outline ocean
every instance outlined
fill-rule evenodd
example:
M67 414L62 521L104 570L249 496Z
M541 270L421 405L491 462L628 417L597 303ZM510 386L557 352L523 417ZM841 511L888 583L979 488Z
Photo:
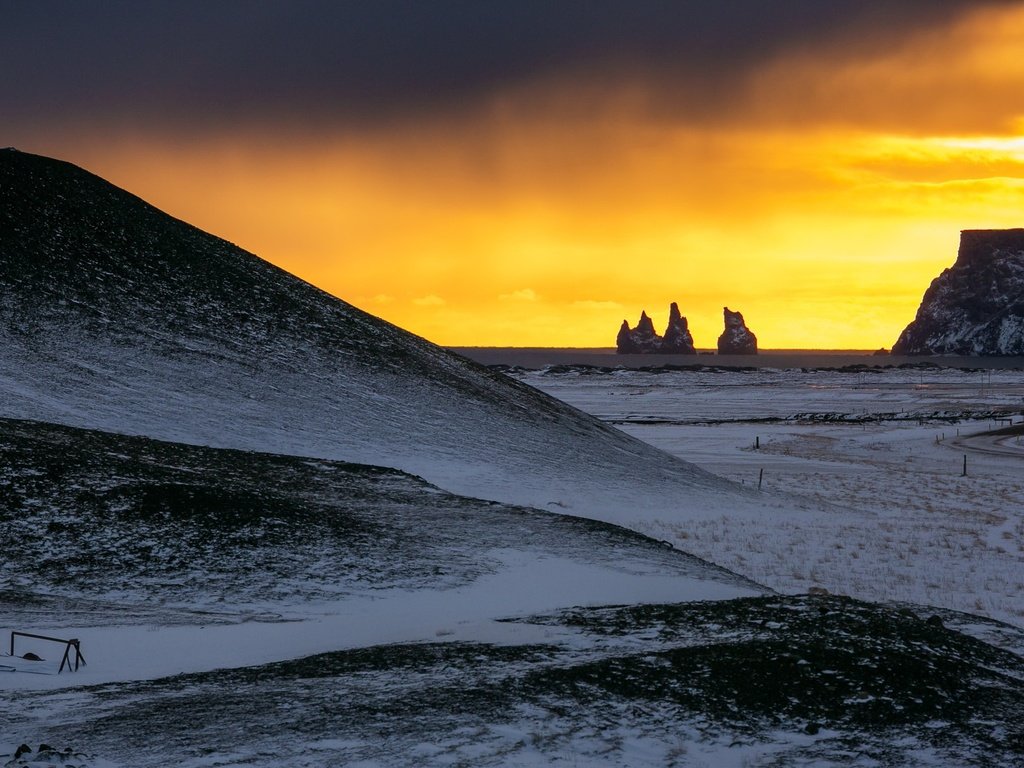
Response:
M665 366L792 369L797 368L833 368L851 366L885 367L905 365L976 369L1024 369L1024 357L971 357L949 356L914 357L881 355L869 350L799 350L793 349L763 350L757 355L719 355L711 350L699 350L697 355L618 355L613 348L448 347L452 351L485 365L504 365L532 369L538 369L556 365L606 367L619 367L633 369Z

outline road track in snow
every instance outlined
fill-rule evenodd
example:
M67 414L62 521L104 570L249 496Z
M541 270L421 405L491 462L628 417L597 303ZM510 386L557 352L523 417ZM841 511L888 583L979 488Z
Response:
M1024 459L1024 423L1003 428L960 437L955 440L954 444L964 449L980 453Z

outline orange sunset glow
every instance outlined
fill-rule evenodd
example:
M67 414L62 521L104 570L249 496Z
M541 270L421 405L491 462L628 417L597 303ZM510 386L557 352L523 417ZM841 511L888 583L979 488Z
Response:
M790 47L744 73L715 109L701 115L670 101L673 74L626 67L616 71L580 65L496 85L481 100L401 120L348 124L336 130L273 118L186 132L185 136L129 124L71 131L52 126L18 138L19 148L70 159L206 231L222 236L347 301L442 345L612 347L618 326L646 309L661 331L670 301L678 301L699 347L712 347L721 330L723 305L742 311L763 348L873 349L890 346L912 317L928 283L955 259L960 229L1024 227L1024 9L1017 3L985 4L872 47L842 37Z

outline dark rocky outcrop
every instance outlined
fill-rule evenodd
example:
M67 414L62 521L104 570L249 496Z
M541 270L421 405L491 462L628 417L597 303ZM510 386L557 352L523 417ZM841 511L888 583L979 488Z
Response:
M617 335L616 340L616 345L617 353L624 354L631 354L639 352L632 338L632 332L627 320L624 319Z
M756 336L746 327L742 314L738 312L732 312L728 307L724 307L724 330L718 340L718 353L724 355L752 355L758 353Z
M674 354L696 354L692 336L689 330L687 319L682 316L676 302L671 302L669 319L662 343L662 352Z
M934 279L925 293L915 318L902 333L892 349L895 355L949 355L982 356L1024 355L1024 228L1001 230L962 230L957 262Z
M686 318L681 315L677 303L673 302L670 306L669 320L664 337L658 335L649 316L643 311L635 328L631 329L627 321L623 321L617 336L617 353L622 354L696 354Z
M655 331L651 318L647 316L645 312L642 312L636 328L631 333L631 338L635 346L642 352L651 352L660 350L661 338Z

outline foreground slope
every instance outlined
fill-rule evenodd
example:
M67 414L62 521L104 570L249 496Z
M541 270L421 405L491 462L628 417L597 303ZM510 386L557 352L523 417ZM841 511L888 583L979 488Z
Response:
M917 607L877 606L845 598L780 596L638 534L604 523L453 496L399 471L329 461L191 446L32 422L0 419L0 525L11 534L0 594L0 617L17 628L80 638L88 664L72 674L44 675L57 664L0 657L0 665L19 666L2 680L0 758L6 765L142 766L283 765L546 765L557 761L633 765L1013 765L1024 753L1024 632L995 621ZM24 742L34 751L6 760Z
M9 150L0 151L0 415L206 445L319 457L401 468L457 493L548 508L630 524L664 516L696 515L719 504L734 506L754 503L738 487L671 457L541 393L452 354L340 301L234 246L164 214L135 197L68 163Z
M871 766L889 768L1019 765L1024 756L1024 658L944 627L930 617L840 598L763 597L719 602L574 610L532 617L512 623L546 631L533 642L400 644L334 652L286 662L61 691L18 691L0 701L3 721L32 744L48 743L132 766L321 766L325 765L444 766L628 765L633 766ZM80 758L74 765L101 764Z
M455 496L398 471L353 464L183 445L39 423L0 419L0 526L11 540L0 576L0 629L47 630L82 637L89 667L70 677L13 676L10 685L76 685L275 661L306 654L379 643L495 634L494 618L584 604L712 599L764 594L766 589L624 528L600 522ZM152 623L164 627L159 638L143 627Z

